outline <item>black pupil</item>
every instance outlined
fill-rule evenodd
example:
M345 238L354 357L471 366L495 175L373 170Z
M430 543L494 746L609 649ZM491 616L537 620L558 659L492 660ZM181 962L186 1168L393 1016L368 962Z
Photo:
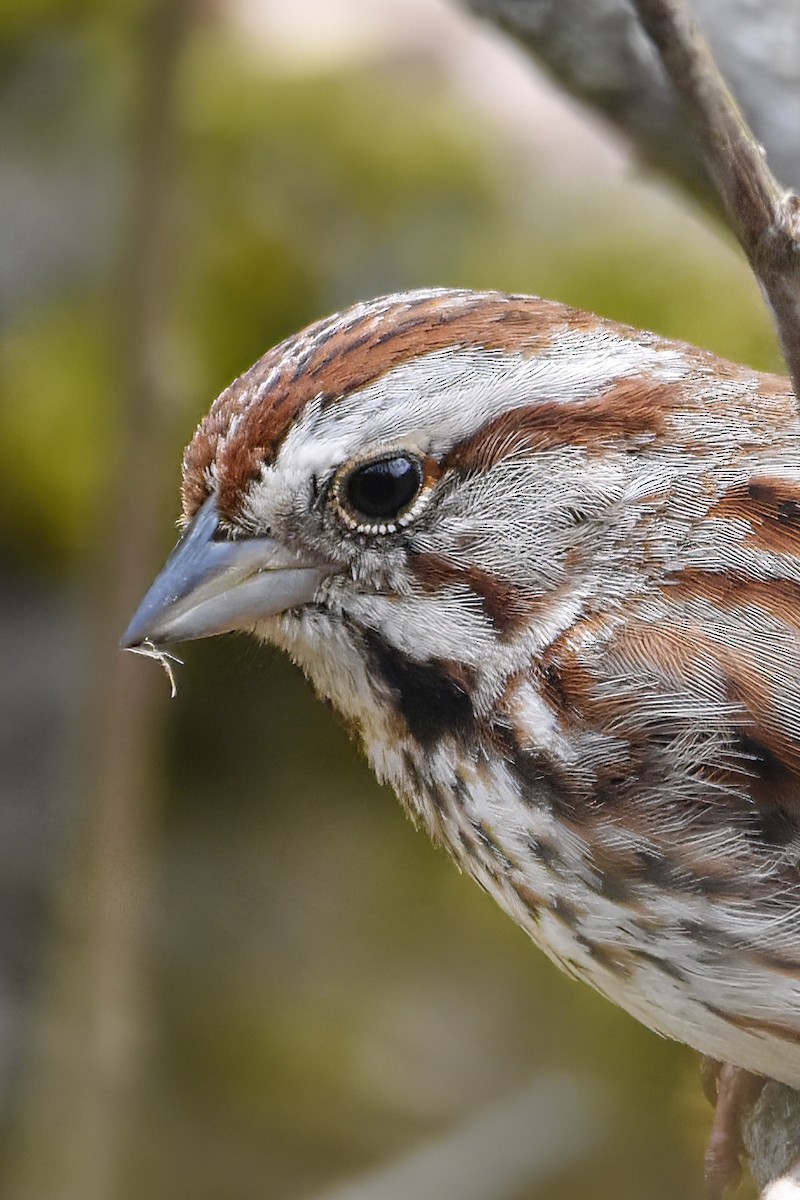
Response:
M354 470L347 481L346 488L347 499L354 510L368 518L390 519L396 516L413 500L419 489L421 481L420 469L415 461L403 455L365 465Z

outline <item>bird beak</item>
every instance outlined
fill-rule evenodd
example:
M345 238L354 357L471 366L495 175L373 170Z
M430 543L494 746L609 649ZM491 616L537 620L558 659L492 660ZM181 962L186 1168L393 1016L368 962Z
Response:
M218 536L219 528L215 497L211 496L199 509L141 603L120 642L124 649L135 649L145 644L156 647L171 642L200 638L237 629L251 628L261 619L311 602L322 580L334 572L329 564L309 563L271 538L247 538L237 541Z

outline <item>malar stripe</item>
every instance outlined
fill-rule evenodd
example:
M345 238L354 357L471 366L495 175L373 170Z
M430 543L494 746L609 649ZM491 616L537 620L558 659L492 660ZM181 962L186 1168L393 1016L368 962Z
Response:
M426 592L435 593L444 587L460 584L470 589L480 598L485 614L499 632L504 635L512 634L526 627L531 619L531 600L522 590L493 574L471 564L461 565L441 555L430 553L412 553L409 558L409 565L412 575Z
M669 424L669 414L680 403L681 389L674 384L663 384L648 376L621 379L601 395L593 399L565 404L551 401L536 403L501 414L454 447L443 461L443 466L464 475L488 470L509 457L530 454L556 448L579 446L590 452L603 451L620 443L639 446L658 441L672 435Z
M373 668L393 698L398 712L410 734L424 748L430 748L446 734L462 739L474 733L474 713L470 696L470 681L466 678L464 665L436 659L424 662L415 660L382 637L377 631L365 630L363 635L366 651Z

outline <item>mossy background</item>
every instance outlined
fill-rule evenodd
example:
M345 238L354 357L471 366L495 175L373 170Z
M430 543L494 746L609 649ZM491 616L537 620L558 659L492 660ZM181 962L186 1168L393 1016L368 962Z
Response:
M0 686L0 1136L8 1197L87 1200L284 1200L322 1196L336 1183L434 1137L541 1072L560 1070L601 1088L607 1130L599 1150L529 1188L519 1200L699 1197L700 1161L710 1119L693 1053L657 1039L590 991L558 974L498 909L407 823L393 797L379 788L342 731L287 661L238 637L187 647L176 700L167 705L155 664L130 660L127 679L149 678L128 749L144 779L118 808L110 844L102 816L117 783L99 788L93 762L109 739L103 690L115 639L174 537L180 448L215 394L273 343L319 315L372 294L431 284L537 292L690 341L763 368L780 368L770 324L748 272L727 239L657 181L568 155L574 118L566 115L559 161L456 87L439 48L424 38L300 66L245 35L234 4L6 0L0 11L0 643L3 665ZM139 503L158 516L158 531L129 579L108 549L134 528ZM147 139L159 140L161 106L169 137L148 160ZM137 406L130 379L146 380L148 402ZM116 912L110 943L96 932ZM168 35L173 58L157 65ZM157 265L142 281L140 257Z

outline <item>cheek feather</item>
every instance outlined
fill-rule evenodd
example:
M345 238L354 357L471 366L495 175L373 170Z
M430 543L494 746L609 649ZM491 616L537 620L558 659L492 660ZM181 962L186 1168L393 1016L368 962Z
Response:
M341 606L347 617L364 629L376 633L400 652L420 661L440 657L452 657L471 667L477 667L491 650L494 640L494 629L485 615L479 597L468 587L455 585L438 593L433 601L426 595L399 597L361 594L349 595Z
M450 593L455 588L481 606L485 618L498 633L504 636L512 635L525 627L529 620L533 597L532 592L518 588L498 574L494 574L471 563L460 563L435 552L426 552L412 549L409 559L409 568L412 578L422 589L426 596L435 599L440 595ZM425 599L426 606L432 601Z

